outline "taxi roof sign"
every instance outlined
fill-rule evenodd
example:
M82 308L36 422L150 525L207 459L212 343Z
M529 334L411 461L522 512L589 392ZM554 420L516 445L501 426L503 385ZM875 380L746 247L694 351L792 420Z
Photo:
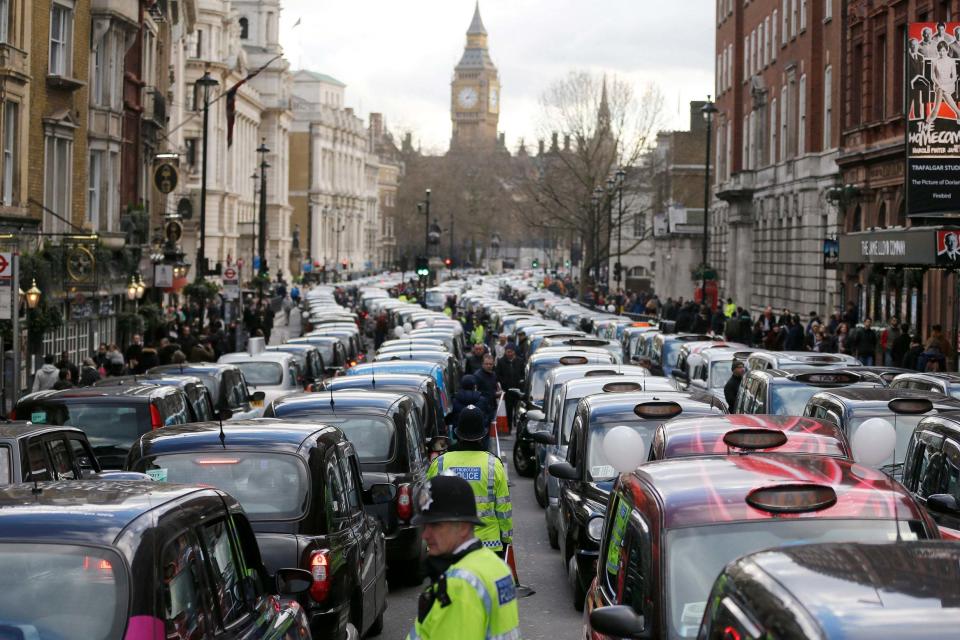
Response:
M600 377L605 376L618 375L617 371L600 369L587 372L583 375L586 377Z
M622 382L612 382L605 384L602 388L603 393L625 392L642 391L644 386L639 383L634 381L624 381Z
M795 380L811 384L853 384L861 381L862 377L855 373L844 371L827 371L825 372L817 372L797 374L791 377Z
M930 412L935 408L933 404L928 398L896 398L889 401L887 406L893 413L903 415L918 415Z
M756 489L747 495L746 502L754 508L772 513L802 513L816 511L832 507L837 501L837 495L834 489L829 486L810 484L786 484L777 486Z
M588 359L583 356L564 356L559 359L559 364L564 365L579 365L588 363Z
M722 441L729 447L752 450L769 449L778 447L786 444L788 439L785 433L779 430L758 428L746 428L729 431L725 434Z
M668 419L681 414L683 410L681 405L675 402L667 401L653 401L637 404L634 408L634 413L639 417L647 419L654 418L663 418Z

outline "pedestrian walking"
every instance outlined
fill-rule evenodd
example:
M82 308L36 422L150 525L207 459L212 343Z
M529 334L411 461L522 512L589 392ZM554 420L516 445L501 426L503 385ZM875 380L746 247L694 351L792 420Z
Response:
M464 369L465 373L472 374L482 369L482 365L485 352L485 348L483 343L473 343L470 355L466 357Z
M452 402L453 407L449 417L451 426L458 424L460 414L467 407L473 405L482 410L486 416L489 412L484 396L476 389L476 380L473 375L467 374L461 378L460 387L454 395Z
M525 362L516 354L517 348L514 343L506 343L503 357L497 361L495 369L497 382L504 391L514 388L520 389L523 381ZM512 394L507 394L505 402L508 420L508 433L512 432L514 414L519 398Z
M492 355L486 354L483 358L481 370L473 372L477 385L477 389L484 397L487 407L487 416L488 422L492 422L495 418L496 409L497 405L498 381L494 368L494 360Z
M868 317L864 319L863 327L859 328L854 335L852 339L851 349L859 360L866 366L873 366L875 361L875 355L878 343L878 339L876 331L872 327L872 319Z
M35 375L32 387L32 392L42 391L52 389L58 380L59 369L54 365L54 357L51 353L44 356L44 363Z
M445 453L437 457L431 464L427 472L427 479L435 477L448 470L468 481L473 492L480 521L476 534L484 547L503 555L504 545L512 543L513 535L512 506L506 473L500 459L487 451L482 442L488 431L489 420L479 407L469 406L461 412L455 431L457 442Z
M90 386L96 382L101 378L98 370L92 358L86 358L82 363L80 370L80 376L79 385L85 387Z
M514 579L507 564L483 544L477 532L483 525L470 484L460 477L443 475L428 480L416 496L417 511L411 523L423 527L423 538L428 546L427 570L431 581L419 597L417 618L406 640L485 640L491 638L502 640L519 640L519 614Z
M732 365L732 374L730 378L726 383L724 387L724 395L728 408L728 412L732 412L735 405L737 396L742 383L743 377L745 373L745 366L743 362L735 359Z

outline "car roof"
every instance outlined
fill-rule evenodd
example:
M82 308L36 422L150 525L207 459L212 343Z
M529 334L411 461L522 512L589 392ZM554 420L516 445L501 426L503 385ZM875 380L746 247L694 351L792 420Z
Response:
M382 385L386 387L393 386L400 386L414 388L433 382L434 378L424 374L388 374L340 376L327 380L324 384L324 388L331 388L335 390L354 388L369 388L374 389Z
M146 373L149 374L157 373L174 374L200 374L204 375L219 374L225 371L236 369L236 365L223 363L195 362L188 363L161 365L149 369Z
M676 385L669 379L660 376L626 375L609 375L607 376L589 377L571 380L564 383L564 394L567 399L586 396L604 392L604 388L608 385L620 385L625 384L634 389L624 389L620 391L612 390L613 393L652 391L677 391Z
M773 453L760 455L716 456L659 460L643 464L632 473L631 490L638 490L637 479L643 482L648 492L655 493L662 507L663 521L666 528L674 528L778 517L747 504L746 498L754 489L801 484L828 485L834 488L837 499L834 505L817 511L792 514L791 518L832 518L893 519L895 502L898 517L904 519L918 519L922 517L918 506L904 487L881 472L840 458L821 456L801 456ZM636 501L645 499L637 495Z
M944 394L924 390L859 387L843 387L819 392L811 399L826 398L832 399L841 404L847 406L886 408L888 403L892 400L901 398L906 399L929 399L933 404L935 409L942 411L960 411L960 401Z
M273 351L265 351L254 354L245 352L235 352L222 355L219 359L219 362L227 363L231 364L245 362L272 362L284 365L294 360L294 356L290 353Z
M581 402L585 404L592 418L622 413L626 410L631 411L637 404L660 401L669 402L675 402L681 406L684 412L695 412L699 411L705 414L718 414L719 410L713 408L710 404L691 398L687 392L676 390L672 391L649 391L596 394L585 397Z
M38 483L34 492L34 483L16 484L0 486L0 538L22 538L28 534L31 541L50 540L111 545L124 528L137 518L149 511L194 493L216 492L210 488L146 481L70 480Z
M50 425L35 423L28 421L16 421L12 422L0 424L0 439L8 440L34 436L54 432L70 432L85 435L85 432L78 428L66 425Z
M314 412L335 414L339 412L361 413L365 412L376 413L382 413L387 411L397 403L408 398L404 393L393 391L375 391L368 389L343 389L331 391L305 392L288 395L273 402L274 411L278 413L278 417L284 417L279 414L280 410L295 411L299 410ZM334 402L331 408L331 398Z
M158 455L177 451L201 449L255 448L260 451L271 450L295 452L314 434L337 431L329 425L268 418L225 422L221 425L224 437L221 442L221 426L219 422L212 421L170 426L148 432L139 438L144 455Z
M768 384L800 384L830 388L858 386L864 389L866 384L875 386L882 383L876 375L868 371L866 376L854 368L848 369L844 367L833 368L815 367L803 367L788 370L780 369L760 369L748 371L746 375L752 377L766 377ZM801 378L804 376L816 376L826 379L839 375L848 375L859 379L852 382L840 382L805 380Z
M147 373L115 377L109 377L97 381L91 386L98 388L103 387L124 386L140 384L165 385L184 387L192 384L203 385L201 378L195 376L163 373L152 374Z
M825 637L859 640L883 637L938 638L954 637L960 622L960 600L956 596L960 573L960 547L953 543L940 541L914 541L907 544L893 542L886 544L838 543L793 545L749 554L733 562L725 573L744 571L755 577L765 574L764 582L789 592L821 628Z
M547 375L547 380L555 382L560 378L574 379L580 377L594 377L598 374L588 375L592 372L613 372L611 373L604 373L604 376L609 375L639 376L650 375L649 371L645 368L634 365L621 365L609 362L596 362L580 365L569 365L552 369Z
M140 383L125 386L80 387L56 391L52 390L36 392L23 397L17 403L44 401L65 402L91 400L129 399L147 399L158 396L180 393L176 387Z
M428 370L432 371L436 368L444 369L439 363L430 361L397 359L399 360L388 360L372 362L367 362L354 366L348 371L348 375L360 375L370 371L378 372L393 369L401 369L413 367L422 370ZM403 373L409 373L409 371L403 371Z
M287 342L279 345L269 345L264 348L268 351L294 353L304 353L317 349L313 344L305 343L291 343Z
M960 384L960 373L954 372L908 372L905 370L900 370L905 372L901 374L904 378L925 379L933 379L943 381L952 384Z
M723 437L731 431L764 429L782 431L787 437L787 442L775 448L759 450L758 452L778 452L796 454L814 454L845 457L851 457L850 446L844 433L838 426L826 421L805 417L774 415L759 415L732 414L726 415L689 418L680 417L664 423L660 428L664 439L663 444L664 458L674 458L701 455L720 455L743 452L742 448L730 447L724 443Z

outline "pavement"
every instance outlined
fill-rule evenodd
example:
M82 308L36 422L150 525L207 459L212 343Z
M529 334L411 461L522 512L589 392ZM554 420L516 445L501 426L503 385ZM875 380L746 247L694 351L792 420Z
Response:
M573 607L565 569L557 551L550 548L546 533L544 511L536 503L533 488L533 480L514 474L508 463L508 472L510 476L514 523L514 545L521 584L531 587L535 593L519 599L521 636L526 640L574 640L583 636L581 615ZM379 636L385 640L403 640L413 624L417 611L417 599L426 582L422 586L390 588L383 635ZM510 461L513 445L512 439L501 439L505 459Z

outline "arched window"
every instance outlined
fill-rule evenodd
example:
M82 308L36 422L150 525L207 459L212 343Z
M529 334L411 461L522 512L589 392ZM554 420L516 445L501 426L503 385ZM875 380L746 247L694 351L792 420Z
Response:
M905 200L901 199L898 209L895 225L903 227L907 226L906 214L905 205Z
M852 219L850 231L853 232L860 231L862 227L862 211L860 205L857 205L854 211Z
M239 19L240 31L240 39L245 40L249 38L249 22L247 17L242 17Z
M887 207L885 202L881 202L878 208L878 211L876 221L877 226L882 228L890 226L887 219Z

